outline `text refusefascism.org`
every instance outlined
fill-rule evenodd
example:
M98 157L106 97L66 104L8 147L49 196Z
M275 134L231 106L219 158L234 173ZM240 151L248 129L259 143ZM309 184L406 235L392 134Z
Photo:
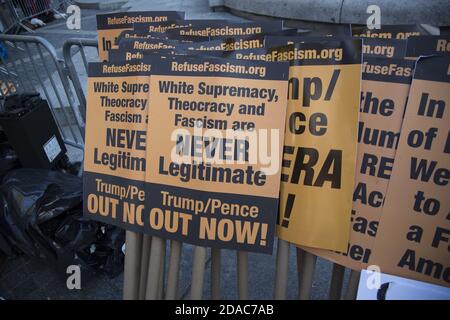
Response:
M343 57L343 48L330 48L318 50L316 49L304 49L294 48L290 50L273 50L269 53L259 54L251 52L247 53L236 53L236 57L240 60L250 60L273 61L281 61L304 60L332 60L337 62L342 61Z
M204 29L195 30L191 29L186 30L180 29L180 35L191 36L239 36L246 35L259 34L263 31L260 26L243 27L235 27L223 26L225 27L214 28L208 27Z
M184 63L179 63L174 60L171 64L171 68L173 71L186 72L218 72L236 74L246 74L257 75L263 78L266 74L266 67L262 66L252 66L238 65L227 62L228 63L212 63L208 61L205 61L201 63L189 63L185 61Z
M122 17L108 17L107 20L107 24L110 25L132 24L137 23L145 23L160 22L164 22L168 20L168 16L146 16L142 15L134 16L126 16L126 15Z

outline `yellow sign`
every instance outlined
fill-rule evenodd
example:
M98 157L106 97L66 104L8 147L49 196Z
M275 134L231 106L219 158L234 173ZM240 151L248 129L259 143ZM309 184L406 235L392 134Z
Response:
M382 272L450 287L450 184L450 134L449 127L450 119L448 109L450 102L450 56L422 58L418 60L410 92L394 166L377 235L374 243L371 263L379 266Z
M280 211L278 219L278 236L282 239L299 245L317 248L345 251L348 243L356 158L356 153L361 76L361 41L349 39L318 42L306 42L295 45L292 55L291 66L289 72L288 95L288 105L281 180Z
M356 167L356 180L353 195L353 204L351 213L351 231L348 249L342 253L331 251L305 248L314 254L353 269L358 270L365 269L369 266L374 240L376 236L386 194L394 163L394 158L399 141L400 131L412 76L414 62L409 60L395 59L365 58L362 76L362 89L359 121L357 158ZM391 73L381 71L391 69Z

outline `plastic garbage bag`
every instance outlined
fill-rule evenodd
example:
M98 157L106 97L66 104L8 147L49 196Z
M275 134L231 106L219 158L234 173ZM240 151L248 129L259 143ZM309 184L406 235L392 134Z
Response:
M15 168L16 168L20 167L20 163L18 158L16 154L12 148L8 143L0 143L0 181L3 176L9 171Z
M0 257L1 255L1 254L8 255L12 255L13 253L12 248L6 238L0 233Z
M58 268L64 268L70 264L78 264L86 268L105 272L112 277L122 272L124 256L120 249L124 242L124 232L120 229L87 219L82 214L82 182L80 177L60 172L41 169L20 168L12 171L5 175L0 190L0 232L14 250L20 252L45 259L51 263L56 263Z

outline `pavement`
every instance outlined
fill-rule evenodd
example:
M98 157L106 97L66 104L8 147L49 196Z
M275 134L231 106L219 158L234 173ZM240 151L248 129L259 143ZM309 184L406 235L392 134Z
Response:
M66 286L67 274L41 260L24 256L0 260L0 297L7 299L122 299L123 274L113 279L109 279L106 275L82 275L82 290L69 290ZM208 4L208 0L138 0L129 2L125 5L124 10L180 10L186 12L186 17L190 19L228 19L238 21L244 20L225 12L212 12ZM96 14L107 12L107 10L87 9L82 9L81 30L68 30L64 20L57 20L44 27L38 29L32 34L44 37L55 46L58 55L62 56L62 44L69 38L96 38ZM276 253L275 247L272 255L249 254L249 299L269 299L273 297ZM222 250L221 281L221 293L223 299L237 299L237 285L236 252L229 250ZM311 295L311 299L326 299L328 295L328 287L331 274L332 263L318 257ZM182 253L179 294L179 298L189 298L193 247L185 244ZM289 254L290 263L289 265L287 299L296 299L298 295L298 282L296 268L296 251L292 245ZM210 295L210 255L208 251L208 258L205 268L206 272L204 290L204 298L208 299ZM86 77L81 59L77 57L74 61L77 70L84 74L81 78L84 82ZM81 156L80 152L70 148L69 155L73 160L78 160ZM95 53L87 58L95 59ZM346 279L350 271L346 270ZM167 252L171 249L168 245Z
M58 53L62 53L62 45L64 41L70 38L94 38L97 36L96 27L96 14L118 11L171 10L186 11L186 19L226 19L234 21L246 21L245 19L233 15L227 12L213 12L208 4L208 0L154 0L150 1L146 0L130 0L121 9L113 10L81 9L81 15L82 17L80 30L69 30L66 26L66 20L57 20L46 26L35 30L31 35L35 35L44 37L54 45Z
M53 265L49 265L44 261L34 257L19 256L0 261L0 297L6 299L29 300L68 300L72 299L107 300L122 300L123 273L112 279L103 274L81 273L81 289L69 290L66 285L68 275L63 271L59 270ZM276 252L276 245L273 255L266 255L249 253L249 300L269 299L273 298ZM236 251L228 250L222 250L221 261L221 299L237 299L237 284ZM318 257L311 292L311 299L316 300L327 299L332 263ZM190 290L192 266L193 246L185 244L183 246L180 270L179 291L178 299L188 299ZM291 245L289 257L287 299L298 299L298 281L296 269L296 249ZM210 254L208 249L207 261L205 265L205 278L203 298L208 300L211 296L210 285ZM345 292L349 273L346 269L343 292ZM170 249L167 244L167 253Z
M377 6L380 13L381 20L384 25L400 24L415 24L419 23L424 24L432 23L437 26L448 26L450 21L448 14L450 7L450 2L447 0L399 0L395 1L389 0L360 0L356 1L336 0L277 0L277 5L273 5L273 0L209 0L216 6L223 6L235 13L244 16L251 14L289 19L297 21L317 23L335 23L356 24L365 25L369 16L368 11L373 14L373 5Z

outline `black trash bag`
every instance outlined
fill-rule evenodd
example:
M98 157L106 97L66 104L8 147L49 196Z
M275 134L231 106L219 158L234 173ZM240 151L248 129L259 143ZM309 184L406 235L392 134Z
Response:
M15 168L16 168L20 167L20 163L18 158L15 152L11 146L8 143L4 142L5 143L0 143L0 179L8 172Z
M0 233L0 255L3 254L7 256L10 256L14 254L13 249L7 239Z
M54 171L24 168L11 171L4 178L0 190L3 201L3 208L0 219L0 230L10 241L14 247L25 254L50 259L56 259L56 253L47 236L41 232L40 225L81 204L82 199L81 180L76 177L67 175Z
M0 231L15 250L30 255L46 259L49 263L55 263L59 269L71 264L78 264L86 268L105 272L112 277L120 273L123 269L124 258L121 249L124 242L123 230L87 219L82 214L82 183L81 178L68 174L42 169L32 169L25 168L12 171L6 175L0 188L1 201L3 205L0 211Z
M64 154L55 165L54 169L61 172L68 173L74 175L79 175L82 167L81 162L82 161L71 162L66 154Z
M99 264L99 269L103 271L111 277L114 277L118 275L123 271L124 259L124 254L122 250L123 245L125 242L125 233L122 229L109 225L102 225L101 231L104 235L96 244L96 249L93 254L98 258Z
M77 212L69 215L60 224L58 228L51 232L54 236L55 242L59 244L62 250L60 250L63 254L71 251L76 253L75 259L83 266L90 269L102 271L112 278L118 275L123 271L124 259L124 255L121 249L125 241L125 234L122 229L85 218L82 214L82 208L80 207Z

